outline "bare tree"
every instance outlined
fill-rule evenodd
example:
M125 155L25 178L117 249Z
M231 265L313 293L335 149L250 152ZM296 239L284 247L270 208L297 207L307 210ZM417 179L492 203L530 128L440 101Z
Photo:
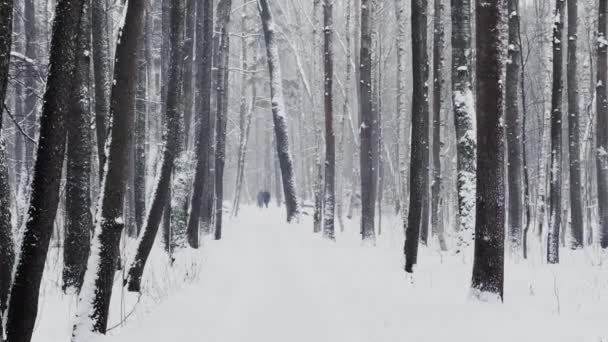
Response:
M550 184L549 221L549 229L547 241L547 261L550 263L559 263L559 243L561 219L561 203L562 149L562 105L563 83L562 69L563 67L562 47L563 33L563 25L565 6L564 0L556 0L555 19L553 26L553 78L551 104L551 141Z
M424 196L428 194L429 173L424 164L426 155L429 151L429 121L428 84L427 24L427 16L428 4L427 0L413 0L411 4L412 22L412 64L413 72L412 125L410 176L410 197L408 215L406 227L406 236L404 250L406 262L405 267L406 272L413 273L413 267L417 262L418 247L423 213Z
M98 219L95 223L95 231L92 243L92 251L88 261L84 281L79 300L79 306L76 315L72 341L77 342L90 340L94 334L105 334L106 330L113 282L118 255L118 250L121 234L124 228L123 210L129 150L129 137L134 122L135 94L137 72L138 52L143 35L145 0L131 0L127 3L124 25L120 29L116 47L116 60L114 70L114 83L112 88L110 113L111 117L111 125L109 130L108 153L97 210Z
M91 145L89 89L90 69L91 26L89 1L85 0L82 17L80 21L80 31L77 46L76 72L74 76L72 102L69 116L67 120L67 159L66 182L66 220L64 250L63 289L67 292L71 289L80 290L83 280L90 249L90 233L92 225L90 186L91 160L92 155Z
M296 193L296 188L294 168L289 147L287 125L282 85L282 80L278 49L275 36L275 28L272 17L272 13L267 0L258 0L259 10L263 28L266 46L268 67L270 76L270 85L272 110L277 152L280 166L287 213L287 221L290 222L298 217L300 212L299 205Z
M472 28L471 21L471 0L451 0L452 30L451 40L452 46L452 99L456 132L457 154L457 183L459 218L459 233L458 250L469 245L475 225L475 205L476 183L475 179L476 167L476 148L475 131L476 127L475 114L475 105L471 85L471 32Z
M608 0L599 0L598 24L597 75L597 89L596 108L597 106L596 149L597 152L596 159L598 195L600 240L601 247L605 249L608 248L608 99L607 95L608 73L608 49L607 26L608 4Z
M99 164L99 178L103 178L103 165L105 165L105 146L107 121L109 117L110 105L110 87L109 44L106 22L106 14L105 1L92 1L91 6L92 39L95 91L95 120L97 139L97 149Z
M501 78L503 70L501 32L504 0L489 2L482 0L476 0L476 44L477 48L476 71L476 86L477 140L478 144L477 157L477 188L475 234L475 249L472 280L472 287L478 297L483 298L482 293L496 294L502 301L504 282L504 229L505 224L504 153L503 128L501 123L503 95Z
M335 160L335 136L333 124L333 52L332 48L333 38L333 0L324 0L324 85L325 137L325 143L326 147L325 154L325 165L324 212L323 216L324 220L323 230L324 236L330 239L334 239L335 197L335 178L336 173Z
M8 340L18 342L30 342L37 314L39 293L43 272L59 200L59 190L65 151L66 133L66 114L71 105L72 91L72 76L76 69L76 46L78 38L79 26L84 0L77 1L59 0L56 5L51 42L49 71L41 116L40 136L31 187L31 195L25 227L22 233L21 244L9 301L6 330Z
M518 41L519 20L519 0L507 0L508 12L508 57L506 71L505 107L506 113L507 151L508 201L508 231L509 245L512 255L517 255L521 249L522 237L523 212L522 173L522 150L521 135L522 131L519 110L518 91L520 71L520 53Z
M210 191L206 187L206 179L209 175L209 169L210 161L208 152L211 144L212 132L210 127L211 107L210 99L211 95L212 42L213 30L213 0L201 0L197 6L196 38L197 37L195 56L200 56L200 61L197 67L197 93L195 105L198 116L196 151L197 160L187 226L188 244L193 248L199 248L199 222L204 196L209 196Z
M363 241L375 242L375 230L374 226L375 212L375 203L374 192L375 182L373 169L374 165L373 161L374 148L372 134L372 127L376 116L373 110L372 97L372 81L371 77L372 67L372 59L371 0L361 0L360 10L361 14L359 64L359 93L360 129L360 161L361 183L361 231Z
M166 139L162 154L161 169L157 177L155 188L151 202L136 249L136 253L128 273L127 283L129 291L137 292L141 291L141 278L160 225L166 203L170 201L170 192L171 178L180 144L180 101L182 92L183 52L181 36L183 25L184 0L172 0L171 13L171 37L174 47L171 51L171 57L169 71L169 77L167 85L167 99L165 121ZM171 220L166 216L165 220Z

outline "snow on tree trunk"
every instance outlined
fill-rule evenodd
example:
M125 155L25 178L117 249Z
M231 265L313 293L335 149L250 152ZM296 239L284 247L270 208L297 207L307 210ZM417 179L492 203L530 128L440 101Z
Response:
M553 77L551 109L551 133L550 174L549 219L549 228L547 242L547 261L550 263L559 263L559 244L561 217L561 198L562 156L562 104L563 82L562 70L563 66L562 48L563 32L562 32L564 17L565 4L564 0L556 0L555 19L553 26Z
M146 204L145 198L146 194L146 136L147 102L151 99L147 98L149 93L148 89L146 53L147 46L145 39L144 44L140 49L138 56L137 93L136 100L135 117L133 159L133 201L135 221L135 231L132 236L138 236L143 228L145 214ZM153 34L150 32L145 32L146 35ZM148 7L145 13L150 13ZM144 20L152 20L147 18Z
M99 163L99 178L103 178L103 170L105 162L105 152L106 128L109 117L110 109L110 87L109 45L106 23L106 11L104 1L91 1L91 10L93 61L95 100L95 122L97 138L97 151Z
M323 216L324 220L323 233L326 238L334 239L335 197L335 169L335 137L333 125L333 94L332 90L333 82L333 53L332 49L333 37L333 0L324 0L324 79L325 77L324 86L325 136L325 143L326 147L325 154L325 163L324 212Z
M460 252L471 243L474 232L475 222L476 174L476 150L477 146L476 137L475 103L471 87L471 0L454 0L451 2L452 30L451 40L452 46L452 100L456 132L457 154L457 181L459 224L459 235L457 243L457 252Z
M221 0L218 6L218 24L216 30L218 37L217 65L216 90L216 132L215 177L216 206L215 211L215 239L220 241L222 232L223 203L224 193L223 187L226 146L226 133L228 117L229 77L229 65L230 47L229 38L230 24L231 0Z
M504 4L502 0L491 2L484 0L476 0L476 44L477 48L476 71L476 86L477 140L478 144L476 185L477 185L475 230L475 248L472 281L473 295L482 300L488 300L494 297L503 298L504 268L505 209L504 166L504 130L501 121L503 106L502 74L503 70L503 45L501 39L501 32Z
M8 176L8 168L6 156L6 149L3 136L2 127L2 118L4 109L0 108L0 322L3 322L4 314L7 304L12 275L13 264L15 255L12 235L10 186ZM0 104L5 103L5 97L7 89L12 36L13 4L12 0L0 1ZM2 323L0 323L0 340L3 336Z
M185 17L185 30L184 50L183 85L183 105L184 107L183 120L182 146L181 151L191 150L189 143L191 135L192 117L194 106L194 92L195 90L193 82L194 66L194 46L196 10L197 0L186 0Z
M397 68L396 72L397 78L397 108L398 132L397 137L399 140L398 146L404 141L403 136L405 132L401 123L406 121L407 111L406 90L407 92L406 67L406 38L407 22L405 16L405 8L403 0L395 0L395 10L397 25L396 31L397 53ZM400 184L398 190L400 194L399 207L402 218L404 218L406 198L405 184L406 184L405 148L399 148L398 152L399 178Z
M372 127L376 116L373 111L372 100L372 81L371 77L372 69L372 63L371 0L361 0L361 15L359 63L359 88L360 134L360 162L361 196L361 232L363 241L374 243L375 237L374 218L375 220L374 175L373 153L374 148L372 136Z
M522 226L523 222L522 217L523 209L522 198L522 167L521 118L519 111L518 91L520 71L520 49L518 41L519 29L519 0L508 0L508 55L506 71L505 108L506 113L507 157L508 195L508 235L510 252L514 256L520 253L522 241Z
M90 186L91 160L92 153L91 144L89 91L90 67L91 33L90 8L88 0L85 0L77 45L76 71L74 75L72 101L70 114L67 120L67 159L66 182L66 209L65 236L63 252L64 267L63 272L63 288L65 292L80 291L83 281L90 250L90 233L92 225Z
M296 192L295 174L291 154L290 154L284 98L283 97L282 80L278 49L275 34L275 25L272 18L272 14L267 0L258 0L259 10L262 22L267 53L267 59L270 78L270 85L272 109L277 151L278 155L285 199L288 223L298 218L300 210Z
M134 120L135 94L139 45L143 36L143 17L146 2L142 0L129 0L120 26L116 49L116 61L114 69L114 84L112 88L109 134L106 145L107 159L104 169L101 192L98 198L97 216L95 220L95 231L82 290L79 299L79 305L76 315L72 338L73 342L89 341L96 334L105 334L106 330L115 271L121 234L124 227L123 210L129 151L129 140Z
M212 44L213 26L213 0L203 0L197 7L196 37L197 37L195 54L199 62L197 69L197 93L195 106L198 113L198 121L196 149L197 160L187 226L188 242L192 248L199 248L199 223L203 202L203 196L209 196L206 180L209 176L209 168L210 164L209 151L212 136L210 127L211 105L210 101L211 93Z
M568 37L567 80L568 116L569 166L569 174L570 182L569 186L570 194L571 235L572 239L571 244L572 248L583 248L583 216L582 193L580 157L580 147L579 100L577 55L578 23L578 7L577 0L567 0L568 20L568 24L567 33Z
M23 229L9 303L6 327L7 340L18 342L30 342L38 310L39 291L59 201L60 183L64 158L66 137L66 115L72 102L72 81L76 64L76 47L78 36L80 19L84 0L77 1L59 0L56 5L49 59L50 63L46 88L43 98L43 105L40 126L40 136L31 187L31 194L27 218Z
M608 248L608 99L607 95L608 71L608 45L607 30L608 0L599 0L598 40L597 90L596 107L597 107L596 148L596 159L598 195L600 244L603 249Z
M313 0L312 15L312 40L311 65L313 81L313 93L311 97L311 104L312 108L311 112L314 135L314 144L315 168L316 174L313 186L314 188L314 202L313 225L313 230L316 234L322 231L323 219L323 204L324 198L323 193L324 189L323 176L324 169L322 165L323 158L321 148L322 143L321 130L321 119L319 114L320 110L317 99L319 95L320 90L318 86L322 80L318 80L319 68L319 58L321 55L319 49L319 39L318 30L319 26L318 15L318 10L321 0Z
M441 136L441 113L443 101L442 96L444 80L443 78L444 56L443 57L445 43L444 40L445 35L443 17L444 6L442 0L434 0L434 25L433 48L433 110L432 129L433 133L432 140L432 157L433 163L432 167L431 200L431 218L432 232L436 235L442 250L446 250L447 248L445 241L443 224L440 219L441 211L441 184L442 180L441 171L441 149L442 145Z
M135 257L129 269L127 278L128 290L134 292L139 292L141 288L141 280L145 266L157 234L166 205L171 201L170 193L171 185L171 178L180 144L180 103L182 91L182 73L183 63L181 63L183 57L182 40L181 36L183 25L184 0L172 0L171 13L171 40L175 46L171 50L171 55L167 88L167 98L165 120L165 127L166 137L162 155L161 168L157 178L149 210L147 214L144 226L137 244ZM165 216L165 220L170 224L171 216ZM170 247L172 243L170 238L167 243Z
M405 267L406 272L413 273L413 267L417 262L418 247L423 213L428 213L423 208L425 192L428 197L428 189L429 173L424 164L426 155L429 151L429 114L428 91L428 65L427 42L427 16L428 4L427 0L413 0L411 4L412 22L412 65L413 73L412 126L410 177L410 194L409 207L406 226L406 235L404 249L406 262Z

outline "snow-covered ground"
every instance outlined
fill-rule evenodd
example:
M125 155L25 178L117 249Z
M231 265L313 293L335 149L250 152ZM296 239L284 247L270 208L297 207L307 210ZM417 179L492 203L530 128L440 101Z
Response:
M187 251L177 255L174 266L170 267L162 250L156 247L144 276L145 282L142 297L120 291L118 284L114 293L109 336L102 338L103 342L153 342L157 341L252 342L301 342L467 341L509 341L573 341L608 342L608 260L593 249L582 252L562 251L562 264L555 266L546 266L540 253L533 253L531 260L507 263L504 303L481 303L469 298L471 263L459 255L439 252L435 247L420 248L419 265L413 278L404 274L402 252L403 236L401 223L394 218L384 218L383 233L375 247L360 245L357 221L348 222L346 233L339 234L336 242L327 241L313 234L310 218L305 216L300 224L284 224L284 210L246 207L238 218L227 220L223 241L205 240L200 252ZM75 300L59 291L60 268L51 255L45 278L40 314L33 341L69 341Z

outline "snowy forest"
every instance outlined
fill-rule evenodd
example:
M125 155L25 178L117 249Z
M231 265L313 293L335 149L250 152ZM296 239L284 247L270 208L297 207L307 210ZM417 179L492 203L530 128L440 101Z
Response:
M179 341L387 341L608 341L608 0L0 0L0 342Z

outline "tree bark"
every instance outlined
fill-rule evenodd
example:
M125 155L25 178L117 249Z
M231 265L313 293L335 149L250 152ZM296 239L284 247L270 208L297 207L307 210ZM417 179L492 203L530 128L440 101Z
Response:
M567 79L568 113L569 154L570 202L571 228L571 247L574 249L583 247L583 216L582 189L580 153L580 117L578 104L579 100L578 81L577 49L578 29L578 7L577 0L567 0L568 20L568 40Z
M518 92L520 69L520 48L518 42L519 16L519 0L508 0L507 4L508 8L508 55L506 71L505 107L506 113L507 153L508 199L508 235L510 251L513 256L520 254L522 239L522 226L523 222L522 217L523 210L522 177L522 150L521 135L522 131L519 111Z
M216 87L216 129L215 180L216 203L215 214L215 232L214 236L215 240L220 240L222 232L223 202L223 188L226 142L226 133L228 116L229 66L230 47L229 38L230 24L231 0L221 0L218 6L218 26L216 30L218 35L218 51Z
M141 292L141 280L145 266L158 231L166 204L170 202L171 175L175 166L175 160L179 151L180 139L180 104L182 89L183 48L182 47L183 41L181 36L183 25L184 0L172 0L171 13L171 37L174 47L171 51L171 55L167 87L167 98L165 120L166 141L163 149L160 173L158 174L152 200L136 250L134 259L129 269L127 278L128 290L132 292ZM170 217L165 216L165 220L170 222ZM173 245L170 237L168 245Z
M72 90L71 86L76 64L76 46L78 37L79 25L84 0L77 1L59 0L56 7L51 42L49 71L46 89L43 98L39 143L31 186L31 194L27 219L22 235L22 240L9 302L6 330L8 340L12 342L30 342L38 310L39 290L59 200L59 190L65 151L66 133L66 113L71 106Z
M413 72L412 127L410 175L410 196L404 250L406 262L405 267L406 272L413 273L413 267L417 262L418 246L423 213L424 195L428 196L428 189L429 173L424 164L426 155L429 151L429 117L428 94L428 66L427 43L427 16L428 4L427 0L413 0L411 4L412 36L412 66Z
M209 177L209 150L211 142L211 131L210 127L211 105L210 101L211 95L212 44L213 26L213 0L202 0L197 4L196 43L196 56L200 56L200 61L197 68L197 84L196 109L198 113L198 133L196 147L197 162L193 184L193 190L190 205L187 227L188 243L193 248L199 248L199 222L203 201L203 196L209 196L207 186L206 178Z
M333 94L332 90L333 82L333 52L332 48L333 40L333 0L324 0L324 76L325 80L324 85L325 137L325 161L324 212L324 224L323 233L326 238L334 239L335 197L335 137L333 125Z
M482 300L488 297L484 293L498 296L502 301L504 284L504 247L505 229L504 149L503 130L501 119L503 105L502 74L502 49L501 36L503 0L488 2L484 0L476 0L476 44L477 48L476 71L476 93L477 101L476 108L478 129L477 134L478 149L477 158L477 186L475 232L475 248L472 281L472 287L475 295Z
M92 252L88 262L72 337L73 342L89 341L96 334L105 334L107 326L109 308L121 234L124 227L123 210L129 150L129 138L134 120L135 91L137 76L137 56L143 35L145 0L130 0L127 5L124 26L120 28L116 49L116 63L114 69L114 82L111 98L111 123L107 158L100 196L98 200L98 211L99 219L96 223L95 232L92 243Z
M563 25L565 5L565 0L556 0L555 19L553 26L553 76L551 110L551 144L549 214L549 228L547 242L547 259L548 263L559 263L559 242L561 219L561 203L562 151L562 104L563 82L562 70L563 66L562 42L563 38Z
M596 146L596 156L598 203L599 208L598 213L599 220L600 242L601 247L605 249L608 248L608 99L607 95L608 73L608 47L607 26L608 4L608 0L599 0L598 31L597 93L596 104L597 109Z
M95 120L97 139L97 151L99 163L99 178L102 179L105 159L106 123L109 117L110 107L110 88L109 43L106 24L106 10L104 5L105 1L98 0L91 3L91 8L92 16L91 20L92 24L92 38L95 91Z
M451 0L452 30L451 42L452 46L452 100L456 132L457 152L457 182L459 221L459 231L457 245L457 252L470 245L474 232L475 223L476 171L476 152L477 144L475 136L476 125L475 114L475 104L471 87L471 0Z
M444 58L443 56L445 44L444 37L445 37L443 17L444 6L442 0L434 0L434 17L433 60L433 72L434 76L433 83L433 114L432 129L433 133L432 144L432 162L433 178L431 186L431 220L432 232L437 236L441 250L446 250L443 225L440 219L441 215L441 208L440 204L442 176L441 175L441 149L442 145L441 136L441 126L442 96L444 81L443 76Z
M80 23L80 31L77 44L76 69L73 82L72 104L67 124L67 159L66 182L66 212L64 252L63 287L64 292L80 291L84 277L87 261L90 251L90 239L92 223L90 184L91 162L91 145L89 89L90 78L91 22L90 2L85 0Z
M144 43L138 53L137 91L135 111L133 171L133 200L136 231L134 236L138 236L143 228L146 206L145 195L146 197L146 122L147 118L149 95L148 68L151 68L146 57L147 42L144 38ZM144 20L152 20L152 16L150 12L151 7L146 5L146 14L150 14ZM153 32L147 32L147 26L145 35L153 34Z
M361 16L359 62L359 83L360 139L360 165L361 187L361 232L363 241L375 243L375 204L374 191L375 184L374 174L373 153L374 148L372 136L372 127L376 116L373 111L372 96L372 81L371 77L372 69L372 62L371 1L369 0L361 0L361 4L360 8Z
M183 101L184 105L183 120L183 125L182 150L184 151L189 150L189 143L191 135L192 117L194 106L194 85L193 81L194 69L194 49L195 27L196 12L197 0L187 0L186 3L185 15L184 44L183 42L184 50L183 85Z
M13 264L15 258L12 231L10 204L10 186L8 176L8 166L6 156L6 149L2 132L2 119L4 108L0 108L0 322L3 322L4 314L7 306L9 292L11 283ZM0 104L4 104L8 81L12 36L13 4L12 0L0 1ZM2 325L4 324L0 324L0 336L4 336Z
M266 46L268 67L270 78L270 84L272 111L277 151L280 165L287 215L287 222L291 222L298 219L300 211L296 191L296 186L294 168L290 151L287 127L287 120L282 85L281 69L277 44L275 36L275 28L270 7L267 0L258 0L259 10L263 28Z

